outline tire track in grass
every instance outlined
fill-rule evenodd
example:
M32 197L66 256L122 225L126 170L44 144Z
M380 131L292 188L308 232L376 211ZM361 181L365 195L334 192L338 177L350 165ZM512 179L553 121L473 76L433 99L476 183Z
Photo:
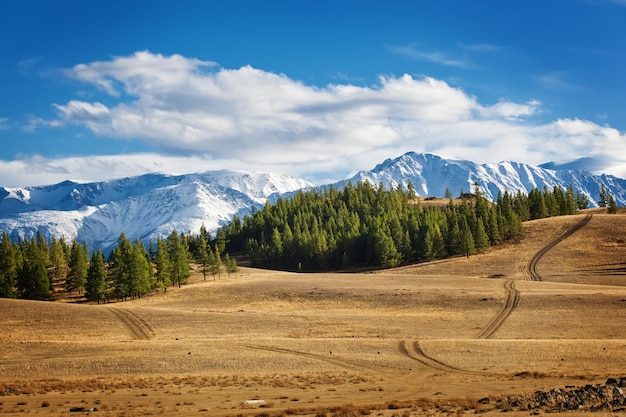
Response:
M151 325L143 319L134 313L126 309L109 307L107 309L131 332L136 340L149 340L153 338L155 334L155 332Z
M500 311L487 325L476 338L478 339L488 339L496 332L519 304L520 296L520 292L515 287L515 280L507 280L504 285L504 287L507 293L507 297L503 306Z
M428 368L440 371L469 374L477 374L474 372L451 366L444 363L425 354L420 345L419 346L419 341L413 341L411 342L404 340L398 342L397 348L400 353L410 358Z
M515 288L515 284L514 280L509 280L505 282L504 287L507 293L507 297L504 305L500 311L486 326L477 337L479 339L488 339L501 327L504 322L518 305L520 298L520 292ZM540 275L537 271L537 265L540 260L548 251L586 225L591 219L593 215L589 214L579 221L567 228L565 232L550 241L535 253L528 262L526 269L529 272L523 276L528 276L533 281L543 281Z
M261 350L265 351L292 355L312 359L319 360L339 366L359 371L367 369L377 372L385 371L388 372L394 372L396 371L389 368L389 367L373 365L362 362L363 361L349 360L334 356L331 352L328 356L324 355L299 351L290 349L260 345L254 345L248 344L244 347L251 349Z
M532 257L528 263L527 268L533 281L542 281L541 275L537 271L537 265L541 259L548 251L586 225L592 219L592 214L588 214L582 219L567 229L564 233L548 243L543 247Z
M518 306L521 296L520 292L515 288L515 280L507 280L504 285L507 295L504 305L495 317L491 319L484 329L478 334L477 339L486 339L491 338L502 325L515 309ZM537 265L540 260L548 251L586 225L591 219L593 215L589 214L582 219L570 227L568 227L566 231L549 242L533 255L522 272L525 278L535 281L542 281L541 275L537 272ZM418 341L414 341L412 345L403 340L398 343L398 350L403 354L430 368L442 371L469 373L473 372L453 367L428 356L421 349Z

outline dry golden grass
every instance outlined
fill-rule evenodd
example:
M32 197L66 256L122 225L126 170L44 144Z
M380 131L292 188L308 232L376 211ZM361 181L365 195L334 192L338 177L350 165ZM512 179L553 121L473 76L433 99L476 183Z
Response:
M457 415L479 412L489 415L495 412L475 402L479 398L603 381L610 376L626 376L626 309L625 260L626 214L610 215L596 213L587 225L546 253L536 266L543 281L531 281L527 266L535 253L581 219L581 215L528 222L521 237L479 255L371 273L349 274L299 274L243 268L237 276L205 281L197 274L188 286L128 302L103 305L83 305L0 299L0 415L66 415L71 407L97 407L101 416L177 415L326 416L378 415L382 416ZM504 284L512 280L519 299L513 308L504 309L513 293ZM496 316L503 319L491 334L479 339L484 329Z

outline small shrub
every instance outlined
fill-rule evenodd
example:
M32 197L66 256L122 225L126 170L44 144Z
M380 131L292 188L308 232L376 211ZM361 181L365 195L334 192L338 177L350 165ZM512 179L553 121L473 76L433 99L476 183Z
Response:
M41 407L46 408L44 407L49 407L50 405L50 403L49 402L44 400L41 405Z

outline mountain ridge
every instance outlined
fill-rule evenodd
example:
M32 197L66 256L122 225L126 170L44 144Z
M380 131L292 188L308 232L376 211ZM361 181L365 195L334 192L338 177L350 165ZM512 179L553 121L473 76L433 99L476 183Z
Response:
M554 185L566 189L571 183L575 190L586 196L590 201L590 206L596 206L601 185L605 186L614 197L618 205L626 205L626 180L605 174L597 175L585 170L559 169L548 169L518 162L506 161L495 163L478 164L463 159L443 158L435 154L408 152L398 157L385 160L369 171L360 171L350 178L334 185L339 186L345 182L368 181L374 184L382 183L386 188L394 187L400 184L406 188L410 180L419 196L444 196L447 188L453 195L458 195L462 192L473 192L475 182L488 199L495 200L499 192L507 191L515 193L519 190L526 193L535 188L543 189L544 185L551 189Z
M67 239L87 240L90 249L101 248L105 251L115 246L120 233L145 241L166 236L173 230L197 233L203 223L211 232L232 220L234 215L241 217L282 195L288 196L302 189L315 188L309 181L280 174L226 170L180 175L173 175L153 173L106 181L83 183L68 180L48 186L0 188L0 230L5 231L14 239L33 236L38 230L47 238L63 236ZM601 185L606 187L619 205L626 206L626 180L605 174L597 175L585 170L549 169L511 161L483 164L425 153L408 152L398 157L387 159L368 171L360 171L351 178L331 184L338 188L349 182L365 181L387 187L406 186L411 182L419 196L444 196L447 188L453 195L473 191L476 182L488 199L495 200L499 192L529 192L532 188L555 187L567 188L571 183L575 191L586 196L595 207Z

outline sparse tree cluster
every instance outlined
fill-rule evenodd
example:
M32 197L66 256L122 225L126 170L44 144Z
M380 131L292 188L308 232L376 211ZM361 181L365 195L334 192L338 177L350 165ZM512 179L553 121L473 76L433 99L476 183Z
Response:
M74 239L69 245L63 238L46 241L41 233L29 239L19 239L14 243L4 231L0 244L0 297L39 299L47 299L52 295L53 283L57 283L54 290L85 297L89 301L104 302L113 298L122 299L140 297L156 289L166 290L172 285L182 286L190 276L191 248L205 274L219 275L223 269L221 259L224 255L224 266L229 275L238 271L236 260L223 252L226 237L222 231L219 239L213 241L203 225L200 236L187 236L174 231L165 239L158 238L154 250L154 243L150 241L150 250L146 251L144 244L137 239L132 243L124 233L120 234L117 245L110 253L106 261L101 249L96 249L90 257L86 242L80 243Z
M617 212L617 208L616 201L610 193L608 189L602 184L601 184L598 203L598 207L606 207L609 214L614 214Z

